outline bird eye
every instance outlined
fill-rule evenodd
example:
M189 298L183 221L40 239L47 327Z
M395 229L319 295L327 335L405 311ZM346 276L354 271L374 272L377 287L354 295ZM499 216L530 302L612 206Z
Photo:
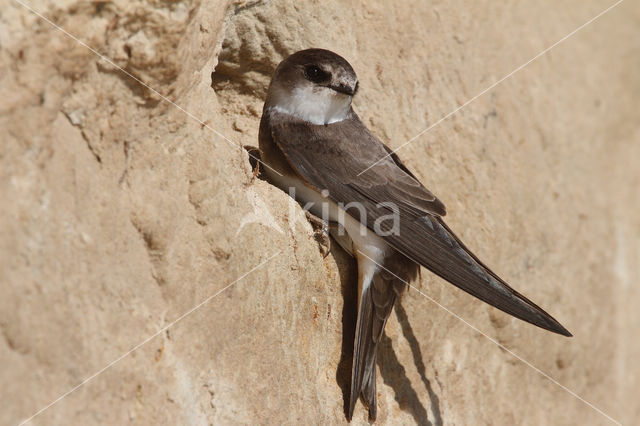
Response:
M330 74L324 71L316 65L308 65L304 67L304 72L306 79L315 83L318 83L326 81L330 79Z

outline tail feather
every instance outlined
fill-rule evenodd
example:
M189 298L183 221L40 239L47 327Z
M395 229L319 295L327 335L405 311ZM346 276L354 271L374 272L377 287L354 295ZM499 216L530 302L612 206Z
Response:
M369 420L375 420L377 416L377 402L376 379L376 362L377 356L375 348L373 358L371 361L371 371L368 377L367 376L362 384L361 394L363 399L369 410Z
M348 414L348 420L351 420L357 400L361 395L369 410L369 420L375 420L377 413L376 373L377 347L382 335L387 320L400 293L406 285L397 276L379 270L372 278L369 283L359 282L360 293L358 315L354 345L354 353L352 371L351 389ZM366 278L359 277L360 282ZM359 259L359 262L364 262L364 259ZM413 266L412 271L418 268ZM405 261L403 257L402 265Z
M351 420L356 402L364 387L365 381L369 381L372 376L375 378L375 357L376 345L372 338L372 334L373 304L371 298L371 286L363 286L363 291L360 297L355 339L354 344L354 353L353 357L351 386L348 419Z

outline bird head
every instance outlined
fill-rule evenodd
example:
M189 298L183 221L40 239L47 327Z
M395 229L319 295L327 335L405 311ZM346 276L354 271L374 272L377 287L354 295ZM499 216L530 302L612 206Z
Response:
M313 124L329 124L340 121L346 118L350 112L352 99L358 89L358 79L351 65L342 57L330 51L322 49L308 49L294 53L281 62L276 69L269 87L265 109L272 108L280 112L289 114Z

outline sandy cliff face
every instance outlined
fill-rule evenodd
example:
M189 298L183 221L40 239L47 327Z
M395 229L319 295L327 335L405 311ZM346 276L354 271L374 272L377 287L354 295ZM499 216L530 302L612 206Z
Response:
M0 6L0 289L1 424L14 424L34 414L88 378L92 379L32 419L34 424L117 424L344 423L343 395L349 375L354 321L354 263L336 247L325 261L300 208L267 182L253 178L246 151L237 145L257 145L258 122L270 74L283 56L312 45L337 51L352 63L361 81L354 108L376 135L396 148L614 3L601 1L498 4L491 2L223 2L175 1L29 2L33 8L92 48L92 52L16 2L5 0ZM456 318L414 290L406 294L389 321L379 358L379 423L483 424L607 424L607 418L470 328L467 321L618 421L629 422L640 415L638 399L640 239L639 171L640 9L632 2L624 2L399 151L401 158L448 207L448 222L477 254L518 289L553 314L576 335L569 340L512 319L425 272L415 286L461 318ZM353 423L366 423L366 412L359 403Z

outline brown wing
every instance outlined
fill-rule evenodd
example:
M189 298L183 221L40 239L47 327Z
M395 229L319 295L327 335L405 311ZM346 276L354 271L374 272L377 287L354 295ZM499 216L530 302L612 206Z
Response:
M368 195L373 200L379 198L390 199L413 211L425 214L429 213L441 216L446 214L444 204L419 182L402 164L398 165L393 159L397 155L387 156L390 151L365 127L352 111L353 118L326 126L309 124L299 120L293 120L287 115L273 112L268 123L274 141L281 150L296 172L319 189L334 189L338 190L340 186L349 187L349 192L338 191L335 195L338 201L349 202L339 196L355 190ZM359 177L360 172L381 158L387 157ZM382 196L380 191L392 193L394 197Z
M366 211L365 217L360 217L358 209L347 209L348 213L373 230L377 222L381 231L391 235L384 236L386 242L405 255L466 292L518 318L551 331L569 336L569 332L546 312L510 287L471 253L445 224L441 218L446 212L444 205L412 176L401 163L396 163L382 143L370 133L354 113L351 118L326 126L309 124L278 113L273 113L267 118L272 137L294 171L318 190L328 189L330 198L338 204L359 203ZM381 203L393 203L399 214L399 232L391 233L393 221L382 220L394 211L389 206ZM359 176L357 175L384 156L387 157Z

